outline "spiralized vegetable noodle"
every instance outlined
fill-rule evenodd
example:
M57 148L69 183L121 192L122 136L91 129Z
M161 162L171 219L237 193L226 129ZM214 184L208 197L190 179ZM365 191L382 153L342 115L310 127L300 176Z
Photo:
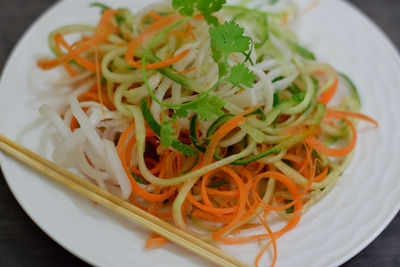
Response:
M64 73L64 77L51 85L56 92L61 86L69 86L67 95L56 95L53 104L42 104L40 111L53 125L60 137L53 154L54 159L67 167L74 168L90 181L147 211L206 241L233 245L251 242L262 242L262 247L254 259L254 266L266 263L275 265L277 258L277 239L296 226L304 212L330 192L351 161L357 138L356 123L359 118L378 126L374 120L360 113L361 103L355 86L347 76L339 73L328 64L319 62L314 54L301 45L290 26L299 12L287 1L276 1L258 6L254 1L249 4L254 7L224 5L225 0L173 1L152 5L134 14L124 8L114 9L99 3L92 4L102 11L97 25L66 25L49 34L49 45L54 57L38 60L38 67L43 70L58 68ZM164 238L154 234L145 243L146 248L158 248L168 241ZM272 215L277 215L287 224L279 229L270 223ZM263 256L267 248L273 251L272 257ZM71 35L80 37L72 42Z

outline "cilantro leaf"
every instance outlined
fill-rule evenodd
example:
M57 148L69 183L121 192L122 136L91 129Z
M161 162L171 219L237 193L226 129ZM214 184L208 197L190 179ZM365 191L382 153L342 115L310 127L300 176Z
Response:
M213 25L217 25L218 23L218 19L214 16L212 16L212 14L220 10L222 7L226 2L226 0L197 0L197 8L203 15L208 24Z
M211 188L217 188L221 186L229 183L229 181L224 179L220 179L220 180L215 181L208 184L208 187Z
M226 76L228 73L229 65L227 61L225 60L226 61L222 61L218 62L218 66L219 76L222 77Z
M213 25L218 25L218 19L214 16L212 14L220 10L227 0L173 0L172 3L173 8L177 10L180 14L188 16L193 16L195 8L203 15L208 24Z
M209 32L211 39L211 47L213 51L213 56L214 60L219 61L221 58L222 53L226 55L237 52L238 53L246 52L249 48L251 40L248 36L243 36L244 30L238 24L233 21L229 21L210 28Z
M180 14L190 16L192 16L194 12L194 8L196 3L196 0L173 0L172 3L173 8L177 10Z
M228 66L228 56L232 53L242 53L246 52L249 48L251 40L248 36L243 36L244 30L238 24L233 21L223 23L216 26L210 27L209 32L211 40L211 47L213 60L218 64L219 74L220 77L226 76L228 73L229 64Z
M161 144L165 147L167 148L171 146L174 139L173 136L174 132L175 132L171 124L172 120L165 120L162 122L160 134Z
M224 111L221 109L225 106L226 102L221 98L215 95L213 96L208 96L207 99L204 104L200 104L192 110L195 111L199 116L202 120L207 121L215 119L216 116L220 116L224 114Z
M245 89L242 87L252 87L255 77L254 73L247 68L243 63L242 63L232 67L230 75L226 78L224 80L229 82L233 84L233 85L242 89Z
M188 110L190 107L186 108L180 108L176 110L175 115L176 116L180 118L187 118L189 114L188 115Z
M190 110L198 114L199 117L204 121L209 121L215 119L215 117L223 115L224 111L222 109L226 103L223 99L215 95L211 96L207 94L202 95L200 94L196 100L189 103L186 106L182 107L176 111L175 116L185 118L188 116L188 111Z

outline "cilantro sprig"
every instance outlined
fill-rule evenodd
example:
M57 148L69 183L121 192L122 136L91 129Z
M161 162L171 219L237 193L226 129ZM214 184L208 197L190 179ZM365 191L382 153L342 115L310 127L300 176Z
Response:
M215 116L220 116L224 114L222 108L225 106L226 102L222 99L215 95L210 95L207 93L203 94L200 94L196 100L188 103L188 104L176 110L176 117L186 118L189 116L188 111L190 110L198 114L201 120L205 121L209 121L215 119Z
M255 79L255 75L242 62L232 67L229 75L228 76L229 68L228 60L230 55L234 53L240 53L245 54L250 49L251 41L250 37L244 36L244 29L239 26L235 21L229 21L222 24L208 28L211 40L211 47L213 60L218 64L220 81L224 81L229 82L242 89L245 87L251 87Z
M180 14L188 16L193 16L196 9L203 15L208 24L214 25L218 25L218 19L214 16L212 14L220 10L226 2L226 0L173 0L172 3L173 8L177 10Z
M174 120L170 120L164 119L161 125L160 137L161 143L164 147L169 147L172 145L174 138L173 140L173 135L175 131L172 125L173 122L175 122Z
M251 88L255 79L255 77L254 73L249 70L243 63L233 66L230 75L223 80L231 83L235 86L240 88L244 90L243 86L246 87Z
M246 88L251 88L255 79L254 74L242 61L231 67L229 59L232 54L237 53L245 55L246 59L243 61L248 61L251 50L252 39L244 35L244 29L239 26L236 22L230 21L220 25L218 19L213 14L221 9L227 0L173 0L172 5L180 14L185 15L185 17L167 27L152 40L145 50L142 60L142 70L145 84L150 96L162 107L166 107L176 112L171 118L166 118L162 112L162 122L160 126L160 134L161 144L165 147L171 146L174 142L174 135L175 131L172 124L176 118L185 118L189 116L189 112L194 112L202 120L207 121L212 120L225 114L224 109L226 102L211 92L222 82L227 82L243 90ZM148 83L145 67L146 58L154 44L175 27L179 25L191 17L200 13L209 25L209 32L211 41L210 45L213 59L218 65L219 77L216 83L204 92L199 93L196 99L190 102L179 104L168 104L157 98L152 91Z
M209 32L211 41L212 56L215 62L219 65L220 69L219 71L221 76L226 75L228 67L228 59L229 55L236 52L241 53L247 51L249 48L250 42L250 38L246 36L243 36L244 30L238 24L233 21L229 21L219 25L209 28Z

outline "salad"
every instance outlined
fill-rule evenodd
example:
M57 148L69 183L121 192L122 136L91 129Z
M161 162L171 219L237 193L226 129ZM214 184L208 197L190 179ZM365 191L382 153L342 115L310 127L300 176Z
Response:
M261 250L255 256L254 265L258 266L262 258L274 265L277 259L277 239L295 227L304 212L330 192L351 161L357 138L356 124L359 119L378 125L373 119L360 113L361 102L354 84L345 74L338 73L332 66L318 61L314 54L301 45L291 26L299 12L290 1L251 2L241 5L227 5L224 0L175 0L151 5L135 14L125 8L115 9L99 3L93 3L102 13L97 25L74 24L61 27L50 33L48 41L54 57L40 59L36 65L44 70L57 68L65 74L53 87L55 92L52 104L43 104L39 110L56 128L59 138L52 157L64 166L78 170L85 178L141 208L208 242L230 244L262 242ZM159 235L152 235L146 242L146 248L156 248L169 241ZM277 216L287 224L279 229L271 224L271 218ZM68 91L61 94L55 93L61 85L68 85ZM272 249L272 259L264 254L267 249ZM339 88L339 80L347 86Z

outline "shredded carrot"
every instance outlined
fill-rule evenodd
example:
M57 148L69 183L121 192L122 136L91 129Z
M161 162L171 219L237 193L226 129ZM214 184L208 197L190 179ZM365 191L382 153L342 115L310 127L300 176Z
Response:
M192 211L191 215L196 218L203 219L211 222L222 223L229 223L233 218L233 216L229 215L218 216L218 217L202 211L203 210L196 209Z
M193 27L190 22L187 22L187 33L191 36L193 40L196 40L196 38L193 31Z
M302 165L303 161L303 158L300 156L293 154L288 154L288 153L284 155L283 158L284 159L289 161L292 162L298 166L298 167Z
M326 105L332 98L336 91L338 86L338 81L339 81L338 77L336 77L334 82L333 85L324 92L319 96L319 102Z
M128 117L112 131L101 131L101 138L107 138L115 142L117 154L132 191L128 199L133 205L168 222L176 222L179 226L198 227L209 231L210 239L226 244L241 244L258 241L261 247L254 261L255 266L261 265L261 260L269 248L271 267L277 262L277 239L295 227L299 223L304 206L318 190L311 185L328 182L329 173L337 168L328 157L342 157L352 152L356 144L357 136L353 120L360 119L379 126L375 120L363 114L327 108L322 120L333 127L338 127L338 120L344 120L349 140L343 147L332 147L322 143L326 129L317 124L310 124L317 111L315 107L302 117L302 113L290 115L279 114L274 132L263 131L276 138L277 142L259 142L254 150L242 159L225 165L217 156L225 158L236 154L249 144L251 134L232 145L226 147L221 144L221 140L233 136L253 116L260 119L260 115L250 114L260 107L254 106L238 114L234 114L209 135L206 128L212 124L197 122L189 127L177 120L173 121L172 148L162 147L164 125L157 125L148 114L143 114L145 131L144 138L146 146L141 156L149 172L160 179L174 179L205 167L214 169L196 177L185 176L194 183L182 200L179 191L185 182L170 186L162 186L150 183L151 178L141 171L135 158L138 152L135 120ZM84 112L89 113L92 109L83 103L88 101L99 103L105 115L104 110L117 111L114 94L118 96L123 105L138 105L118 88L125 82L116 78L103 82L101 63L107 47L126 47L124 58L129 65L118 64L107 66L118 75L125 76L134 68L142 69L142 62L136 52L146 47L145 43L182 17L177 12L161 15L152 10L138 22L142 31L138 34L124 24L117 24L117 10L105 10L93 34L71 44L66 41L65 34L54 34L54 43L58 58L50 60L44 59L38 60L38 66L44 70L63 65L71 77L82 71L93 72L88 79L94 82L94 72L96 73L96 83L87 91L77 96ZM197 27L195 19L205 19L201 13L167 34L175 37L165 39L176 43L178 53L171 51L159 62L145 63L145 70L164 68L183 61L193 53L188 49L181 51L180 47L196 39ZM325 106L330 102L337 91L339 79L328 75L322 68L311 72L324 84L329 81L333 84L316 99ZM306 179L304 183L297 183L269 161L271 157L281 156L280 160ZM170 241L157 234L153 234L146 240L145 248L150 249L158 248ZM287 221L277 230L269 224L273 214L286 212ZM190 156L177 146L192 146L193 134L205 149L196 145L198 149L195 156ZM167 108L157 113L157 121L177 116L176 110ZM281 152L259 159L259 154L281 144ZM140 92L144 83L138 78L127 90ZM182 71L174 72L176 77L195 71L197 67L189 66ZM68 127L73 131L81 126L73 115ZM288 23L291 15L288 11L282 15L281 24ZM173 91L170 87L165 90L163 101L170 98ZM251 235L244 229L260 227L261 231ZM232 60L238 64L243 60L232 52ZM86 153L86 161L95 168L93 158ZM199 223L190 225L188 219L199 219ZM70 119L70 113L62 114L62 120ZM197 93L185 93L184 97L195 97ZM144 99L151 108L151 97ZM112 115L104 119L114 123ZM314 8L318 1L314 1L308 9ZM291 89L284 88L281 97ZM252 162L242 165L244 159ZM244 90L239 90L234 94L239 95ZM175 201L178 195L181 202ZM129 125L121 129L121 125ZM176 209L175 204L181 205Z
M73 58L77 63L86 69L91 71L95 71L97 70L96 63L94 63L78 55L74 55ZM55 42L62 45L63 47L67 49L68 52L72 52L72 48L68 44L62 36L62 35L58 33L58 34L55 35Z
M300 12L304 14L308 13L317 7L319 3L319 0L314 0L310 5Z
M340 119L344 119L346 117L353 117L355 118L364 120L369 122L373 124L377 127L378 127L378 123L373 119L371 117L358 113L351 112L347 111L335 110L331 109L327 109L325 118L326 117L332 117Z
M104 114L104 106L102 93L101 76L100 70L101 70L99 59L98 50L96 47L95 52L95 57L96 73L97 91L99 100L103 114Z
M315 125L301 124L303 125L300 125L290 126L284 129L284 130L279 134L283 136L284 135L292 136L302 134L315 134L319 132L319 128Z
M207 147L206 154L205 152L204 163L202 164L209 164L214 156L215 150L220 140L224 137L230 132L234 129L242 124L250 118L249 116L247 117L243 116L257 109L259 107L253 107L234 117L221 126L213 135L210 143Z
M106 10L105 10L97 25L96 29L96 33L103 32L101 31L106 31L107 26L110 24L110 20L117 14L119 14L123 11L118 10L108 9Z
M314 181L318 183L319 182L320 182L325 179L328 173L329 169L329 167L325 167L321 173L317 176L315 177Z
M258 184L258 183L261 179L270 178L271 178L275 179L285 185L293 196L293 200L292 202L285 205L277 206L273 206L266 203L262 203L263 208L264 208L271 211L275 211L284 210L292 206L299 201L300 201L301 195L298 191L296 186L291 180L291 179L284 175L278 172L266 172L259 175L258 175L254 178L254 182L253 189L254 199L260 202L263 202L257 192L256 188Z
M126 163L126 158L124 149L127 141L129 137L133 132L136 124L133 124L125 130L122 134L118 142L117 151L123 167L128 177L132 187L133 192L144 199L154 202L161 202L173 195L176 190L176 187L170 187L168 191L160 194L152 194L140 187L130 172Z
M182 52L171 58L156 63L146 64L145 68L148 70L149 69L155 69L165 67L173 64L179 61L185 57L190 51L191 50L186 50ZM134 64L134 67L138 68L142 68L140 64Z
M194 67L190 68L186 70L179 72L178 73L182 74L186 74L195 70L196 68L197 67Z
M307 144L305 143L304 145L306 153L305 152L306 157L303 160L303 162L299 169L299 172L302 173L304 172L307 166L311 159L312 150L310 149L309 148Z
M179 18L180 18L180 16L175 14L174 14L163 17L163 18L158 20L152 24L141 33L128 44L127 52L126 53L125 58L128 64L132 66L137 68L141 68L141 66L138 61L134 61L134 55L136 50L142 43L144 39L147 35L159 30L167 26L172 23Z
M189 193L187 197L190 202L195 206L200 209L206 211L211 214L216 215L227 214L236 213L238 209L238 207L230 208L218 208L212 207L202 204L194 199L191 193Z
M169 240L164 237L159 235L155 233L154 233L146 240L145 244L145 248L148 249L155 249L159 248L164 245L164 244L169 242Z
M164 17L154 12L154 10L151 10L147 16L152 18L156 20L159 20L163 18Z
M239 233L237 234L242 233L240 232L247 229L251 229L256 228L260 226L260 224L256 223L252 224L245 224L239 228L236 229L232 232L235 233Z
M64 66L66 70L71 77L75 76L77 73L72 67L69 63L70 62L66 62L65 64L64 62ZM57 33L54 39L56 51L58 55L61 55L62 53L61 49L61 45L58 38L57 37Z
M49 69L53 68L70 60L78 56L89 49L94 47L100 43L105 40L115 27L109 23L109 21L113 15L117 14L120 11L108 9L104 13L97 28L95 35L91 38L86 41L80 43L80 45L73 49L69 52L55 59L51 60L42 59L37 62L39 68L45 69Z
M245 212L246 200L247 200L245 186L243 182L239 176L230 168L229 168L225 166L221 167L221 169L232 177L235 183L238 188L239 192L238 206L238 210L233 220L226 225L222 227L211 235L214 240L219 240L220 237L226 232L232 229L241 219Z
M350 126L352 134L352 138L350 142L346 147L342 148L332 148L325 145L319 141L316 137L312 136L307 137L306 140L307 143L311 148L324 155L335 157L339 157L344 156L350 153L354 148L356 143L357 137L356 131L354 125L348 119L344 118L343 118L348 124Z
M70 128L72 132L73 131L78 128L80 127L80 125L76 119L75 116L74 118L73 116L70 124Z
M228 237L222 238L219 240L225 244L233 245L234 244L242 244L250 242L256 240L260 240L265 239L269 237L269 235L265 234L258 234L254 235L245 236L235 237Z

